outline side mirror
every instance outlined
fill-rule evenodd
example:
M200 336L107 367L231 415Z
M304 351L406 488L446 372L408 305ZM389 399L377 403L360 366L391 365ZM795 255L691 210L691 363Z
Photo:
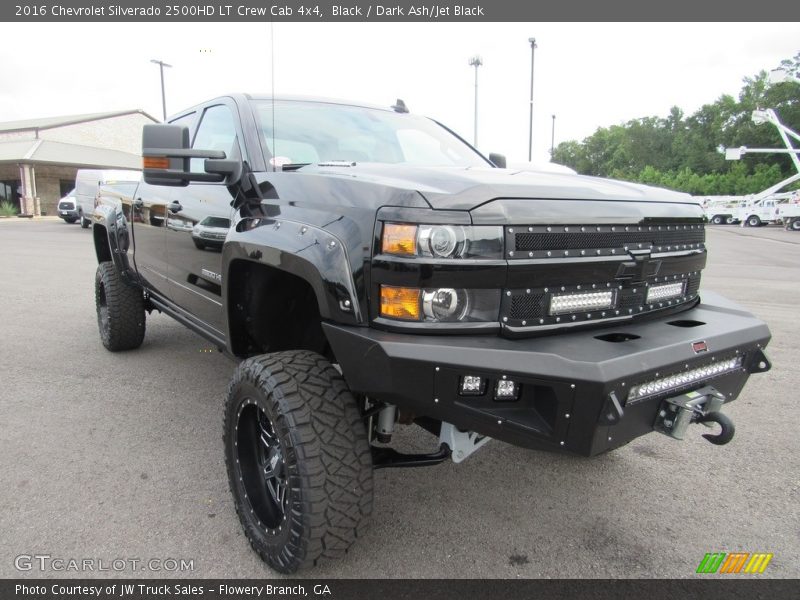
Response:
M497 153L490 153L489 160L498 168L506 168L507 163L505 155Z
M149 184L167 186L187 186L190 181L221 182L227 180L228 185L238 180L242 173L242 164L240 160L226 160L225 152L221 151L191 149L189 141L189 129L185 126L162 124L144 125L142 140L143 174L144 181ZM191 172L190 161L194 158L206 159L204 163L204 172Z

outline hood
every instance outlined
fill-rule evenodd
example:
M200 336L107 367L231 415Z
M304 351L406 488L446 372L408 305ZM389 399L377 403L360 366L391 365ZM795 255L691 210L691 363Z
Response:
M536 172L497 168L427 167L371 163L360 163L353 166L328 166L310 165L301 169L301 173L334 176L408 190L414 190L421 194L434 209L469 210L494 199L558 199L696 204L690 195L659 188L614 180L564 173Z

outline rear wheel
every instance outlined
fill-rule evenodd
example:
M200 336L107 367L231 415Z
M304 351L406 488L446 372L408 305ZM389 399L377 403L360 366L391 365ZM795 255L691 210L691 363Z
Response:
M714 215L711 221L712 224L719 225L723 224L724 220L722 216L720 215Z
M145 316L144 301L141 290L124 282L112 262L103 262L98 265L95 281L95 291L98 325L102 343L109 351L118 351L138 348L143 342L145 331Z
M343 555L362 533L372 512L373 494L372 460L366 430L357 405L340 374L320 355L306 351L289 351L249 358L238 366L230 383L224 413L224 440L227 471L237 513L250 544L263 560L277 571L288 573Z

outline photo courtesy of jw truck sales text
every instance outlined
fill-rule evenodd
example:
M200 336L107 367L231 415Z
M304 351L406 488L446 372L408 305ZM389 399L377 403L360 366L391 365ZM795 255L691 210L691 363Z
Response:
M143 125L143 178L132 193L99 198L92 219L97 268L94 290L101 341L112 352L135 349L144 343L146 314L157 310L172 317L236 360L224 408L224 451L230 487L243 531L258 555L277 571L289 573L342 555L361 537L373 513L374 469L460 463L493 439L528 448L592 457L654 431L679 440L690 434L690 425L715 425L719 431L702 434L713 444L726 445L734 436L734 423L722 410L740 394L749 376L771 368L764 349L771 337L767 326L740 307L711 292L698 293L706 261L706 220L702 208L685 193L564 173L530 173L507 168L503 155L484 156L441 124L410 112L402 99L387 107L316 99L239 94L219 97L175 113L166 124ZM427 453L407 453L391 446L397 424L415 424L434 436L436 448Z

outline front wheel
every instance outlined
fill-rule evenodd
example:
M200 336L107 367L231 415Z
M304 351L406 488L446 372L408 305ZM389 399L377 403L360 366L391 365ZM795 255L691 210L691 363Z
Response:
M795 231L800 231L800 218L793 220L790 225L791 229Z
M320 355L306 351L288 351L248 358L238 366L229 385L224 412L223 437L227 470L235 507L246 536L253 548L266 563L279 572L288 573L343 555L362 533L372 512L373 482L371 453L366 430L356 402L339 373Z
M761 225L761 221L759 217L756 215L752 215L747 219L746 224L751 227L757 227Z
M145 314L144 301L141 290L123 281L112 262L103 262L98 265L95 281L95 291L97 318L102 343L110 351L128 350L138 348L143 342L145 331Z
M88 228L90 224L90 220L88 219L81 213L79 219L80 217L80 224L81 228Z

